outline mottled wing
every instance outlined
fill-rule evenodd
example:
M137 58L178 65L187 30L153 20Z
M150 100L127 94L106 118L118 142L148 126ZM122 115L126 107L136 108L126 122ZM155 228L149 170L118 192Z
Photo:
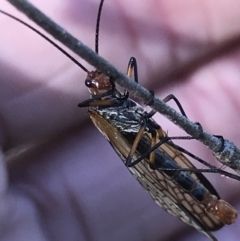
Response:
M210 213L206 212L204 206L200 204L187 193L182 190L181 188L159 171L149 168L148 160L146 159L129 169L133 175L149 193L158 205L162 206L166 210L173 215L178 217L186 223L207 235L210 238L215 241L217 239L209 232L212 230L216 230L222 227L223 225L215 216ZM123 161L124 163L130 151L131 145L125 138L123 134L117 130L113 124L111 124L111 120L107 120L93 110L89 110L90 117L97 128L106 138ZM166 144L162 148L163 151L167 153L171 151L170 155L175 161L180 163L184 167L194 167L179 151L175 152L174 148ZM136 160L140 155L136 152L132 160ZM196 180L200 180L194 173Z
M203 233L213 240L216 240L214 236L211 234L210 230L215 228L219 221L212 215L206 214L205 210L203 206L198 204L193 198L183 191L176 185L172 181L167 179L157 171L149 168L149 164L143 161L134 168L129 168L132 174L142 185L148 192L158 205L162 207L167 211L173 215L176 216L189 225L194 227L199 231Z
M166 143L165 143L159 147L159 149L173 160L180 166L183 168L190 168L188 169L196 168L182 153L175 148L171 146ZM212 185L205 176L201 173L190 173L190 174L194 179L198 181L202 184L209 190L211 194L213 194L219 198L220 198L218 194ZM166 136L166 133L163 134Z

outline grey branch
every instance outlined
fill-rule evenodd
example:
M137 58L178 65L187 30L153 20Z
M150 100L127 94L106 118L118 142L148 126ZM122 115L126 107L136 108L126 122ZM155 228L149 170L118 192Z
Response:
M222 164L226 165L240 173L240 150L231 142L225 139L224 139L222 144L221 139L210 134L204 130L202 131L201 127L195 123L194 123L171 108L162 101L156 98L153 99L152 94L146 89L132 80L109 63L61 27L46 16L31 4L24 0L7 0L13 5L27 16L47 32L90 64L101 71L105 74L112 77L116 82L116 83L130 91L131 94L147 103L151 103L150 106L188 133L188 134L201 142L209 148Z

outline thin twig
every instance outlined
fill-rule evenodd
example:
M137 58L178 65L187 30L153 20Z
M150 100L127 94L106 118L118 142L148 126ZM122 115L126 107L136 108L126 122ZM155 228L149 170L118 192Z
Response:
M116 83L130 91L133 95L147 103L151 103L150 106L166 117L171 121L187 132L187 133L201 142L209 148L220 161L222 163L230 167L240 173L240 151L231 141L225 140L222 144L222 140L208 133L204 129L203 133L200 126L192 122L188 119L180 114L160 100L156 98L153 99L152 94L146 89L129 78L81 42L68 33L68 32L51 20L31 4L25 0L6 0L9 2L26 15L42 28L63 44L89 63L107 75L113 77Z

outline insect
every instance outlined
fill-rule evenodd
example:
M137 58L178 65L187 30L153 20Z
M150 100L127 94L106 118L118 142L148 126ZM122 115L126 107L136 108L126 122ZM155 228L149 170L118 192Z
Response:
M161 142L167 135L157 123L151 118L155 112L146 113L141 106L129 98L127 90L123 93L119 92L111 78L104 75L98 70L89 73L85 82L91 94L91 99L80 103L78 107L88 107L88 112L90 117L94 124L108 141L132 174L150 194L157 204L163 207L170 213L178 217L183 221L204 233L213 240L217 240L210 232L221 228L224 224L231 224L237 219L237 212L231 205L224 201L219 199L219 196L208 180L200 173L188 173L181 171L181 168L195 168L191 162L180 152L167 143L163 143L159 148L153 151L144 159L136 163L136 159L140 157L158 142ZM132 57L129 62L127 71L127 75L134 78L138 82L137 64L136 59ZM99 22L103 1L100 4L97 21ZM177 100L171 95L165 98L165 102L171 99ZM96 36L99 37L99 23L97 23ZM98 52L98 37L96 40L96 52ZM165 167L170 170L164 170Z
M89 107L89 114L93 122L100 131L107 139L123 161L128 167L130 171L145 188L159 205L164 207L167 211L180 218L185 222L204 233L213 240L217 240L210 232L218 229L222 227L223 223L230 224L237 218L237 214L236 210L223 200L219 200L218 194L206 178L200 173L189 173L181 171L181 168L195 168L181 152L171 146L169 140L163 144L149 155L138 163L133 163L145 153L156 143L164 139L168 136L155 121L151 118L154 112L146 113L142 107L128 97L128 92L121 93L115 86L111 78L104 75L99 71L88 72L88 76L85 82L91 93L92 98L79 104L80 107ZM135 58L131 58L127 72L128 76L133 77L137 80L137 66ZM104 3L102 0L100 6Z

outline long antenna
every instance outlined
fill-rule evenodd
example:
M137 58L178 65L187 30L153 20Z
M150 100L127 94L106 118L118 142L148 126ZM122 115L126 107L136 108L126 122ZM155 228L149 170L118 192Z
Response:
M35 32L46 40L50 43L56 48L60 51L72 61L77 65L84 71L88 73L90 72L80 63L68 53L62 48L49 38L45 35L30 25L18 18L2 10L0 10L0 14L1 13L13 19L29 28Z
M97 21L96 26L95 41L95 51L98 55L99 47L99 36L100 24L100 20L102 11L102 7L104 2L104 0L101 0L98 11Z

